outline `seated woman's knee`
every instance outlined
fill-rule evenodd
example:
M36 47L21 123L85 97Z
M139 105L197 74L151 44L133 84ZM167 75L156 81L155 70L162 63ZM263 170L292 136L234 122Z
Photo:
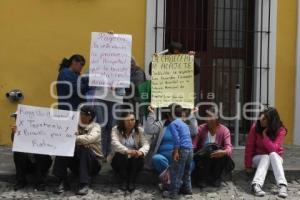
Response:
M271 152L269 155L269 157L275 157L280 156L275 152Z

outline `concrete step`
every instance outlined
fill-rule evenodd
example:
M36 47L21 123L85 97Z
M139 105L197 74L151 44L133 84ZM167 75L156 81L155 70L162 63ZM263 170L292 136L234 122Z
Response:
M7 147L0 147L0 180L2 181L13 182L15 179L15 170L12 155L11 148ZM284 167L287 177L292 176L300 173L300 146L285 146L286 153L285 151ZM244 158L244 149L239 148L239 149L234 150L233 156L232 156L235 163L235 169L232 174L231 177L227 177L227 180L235 180L244 179L248 178L244 171L244 166L243 162ZM98 184L114 184L118 182L117 178L114 174L109 164L105 162L99 175L95 177L94 182ZM137 181L138 183L143 184L156 185L158 182L158 174L153 171L145 170L141 172ZM55 181L55 177L50 174L48 178L50 182ZM272 177L272 173L270 171L270 177Z
M104 164L99 174L93 179L93 183L98 184L110 185L119 183L118 182L118 178L112 170L108 164ZM137 182L138 184L151 185L156 185L158 182L158 175L155 171L149 170L143 170L139 175ZM247 175L244 170L238 169L236 169L229 175L224 178L224 181L232 181L245 180L250 181L251 177L251 176ZM11 182L11 183L15 181L15 171L7 173L8 172L0 172L0 180L6 182ZM297 170L291 169L293 170L285 170L286 176L289 181L288 177L292 177L296 175L299 175L300 171L299 169ZM47 181L51 183L57 181L55 177L51 174L49 174L47 178ZM269 178L274 179L272 171L269 171L268 176ZM71 181L76 180L76 177L73 177L70 173L70 179ZM28 176L29 180L32 180L32 177Z

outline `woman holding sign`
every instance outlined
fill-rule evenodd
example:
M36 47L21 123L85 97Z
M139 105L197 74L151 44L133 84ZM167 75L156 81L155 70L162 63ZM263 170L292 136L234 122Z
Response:
M26 176L29 174L34 174L35 189L39 191L44 191L45 189L46 184L45 183L45 179L52 164L52 161L51 156L47 155L34 154L19 152L14 152L13 155L14 162L16 170L16 176L17 182L14 186L14 190L18 190L23 188L27 185L27 181ZM17 130L17 129L16 125L12 125L11 128L12 131L11 136L11 140L14 141L14 137ZM15 118L16 120L17 114L15 113L10 116Z
M148 152L149 148L149 144L144 135L143 129L138 127L138 123L133 112L125 112L121 114L121 119L117 125L112 130L112 155L111 153L112 160L111 165L114 170L119 176L121 180L121 186L120 186L122 190L128 190L131 192L135 190L135 181L139 172L141 171L144 165L144 159Z
M80 195L86 195L89 190L89 185L92 177L98 174L101 168L101 161L103 158L101 147L101 130L100 125L94 122L95 114L93 107L89 106L83 106L80 111L80 122L76 139L76 143L74 155L73 157L67 157L57 156L55 159L55 163L53 169L53 174L59 178L59 185L53 193L60 194L70 189L67 176L67 169L69 168L74 174L79 176L79 188L77 194Z
M57 86L56 84L57 89L58 103L58 109L67 110L77 110L79 105L85 101L84 96L88 89L88 77L80 77L81 72L83 67L85 64L85 58L81 55L75 54L68 59L64 58L60 64L59 73L57 80ZM79 81L80 78L82 79Z

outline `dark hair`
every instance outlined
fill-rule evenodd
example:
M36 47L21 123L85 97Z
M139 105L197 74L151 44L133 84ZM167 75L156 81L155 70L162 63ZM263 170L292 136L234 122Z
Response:
M218 107L212 106L209 107L209 108L205 110L205 115L208 116L214 115L218 120L220 116L219 117L219 112L217 108Z
M173 117L172 116L172 114L174 114L176 118L177 117L182 117L183 109L181 105L174 103L168 106L169 110L169 116Z
M187 108L183 108L182 112L183 110L183 114L184 112L187 117L191 115L191 109Z
M118 121L117 128L120 133L124 136L125 136L125 129L124 118L128 117L130 115L134 115L134 118L135 116L135 115L134 111L128 110L130 111L125 111L121 113L120 118L121 116L121 120ZM135 124L134 129L137 134L139 131L138 125L139 123L137 119L135 118Z
M135 58L133 57L131 57L131 66L136 66L137 65L136 62Z
M286 133L287 131L287 130L284 126L281 120L278 112L275 108L271 107L267 108L260 113L259 116L260 118L263 114L265 116L268 122L267 132L267 136L272 140L274 140L276 139L278 130L282 127L286 129ZM258 119L256 123L256 132L262 135L263 132L265 128L261 126L260 120Z
M170 114L171 116L170 111L168 107L162 107L161 110L161 119L164 120L165 120L164 125L164 127L166 127L171 123L169 115L170 117Z
M206 117L210 116L214 116L215 118L216 124L219 125L220 123L220 117L219 113L218 108L214 106L210 106L209 108L205 110L205 115Z
M66 68L69 68L73 61L80 62L83 64L81 65L85 65L85 58L81 55L77 54L73 54L75 55L72 55L69 59L65 58L64 57L61 63L59 69L59 73L62 69Z
M150 77L152 74L152 60L149 64L148 69Z
M172 41L168 46L169 53L174 54L175 50L179 50L177 51L181 52L183 51L183 45L179 42Z
M94 107L89 105L85 105L81 107L80 112L81 113L87 116L90 116L91 118L90 122L91 122L95 119L96 115L96 113Z

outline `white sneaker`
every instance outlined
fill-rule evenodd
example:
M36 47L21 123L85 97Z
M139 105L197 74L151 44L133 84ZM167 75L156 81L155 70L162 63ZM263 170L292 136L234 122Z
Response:
M255 196L261 197L265 196L266 193L262 190L261 186L257 184L253 184L252 186L252 190L253 190Z
M286 198L288 195L287 190L287 186L285 185L280 185L279 187L278 196L282 198Z

